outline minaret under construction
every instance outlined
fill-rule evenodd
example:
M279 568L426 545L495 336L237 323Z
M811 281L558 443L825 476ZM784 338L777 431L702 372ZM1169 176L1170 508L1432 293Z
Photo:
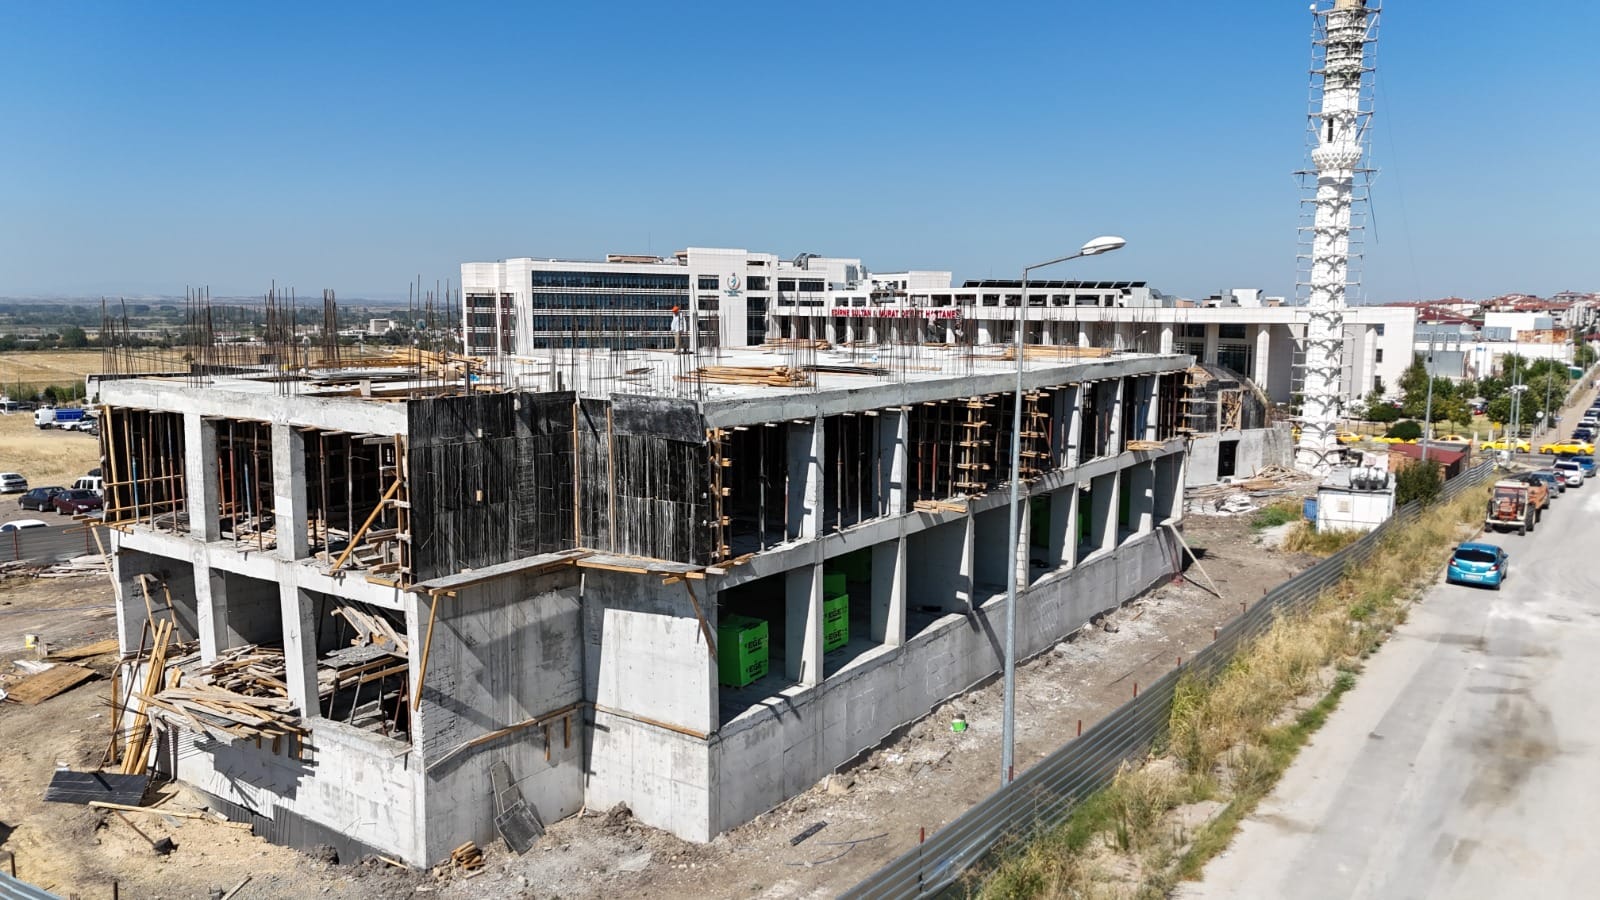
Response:
M1338 458L1336 434L1343 398L1342 384L1345 361L1344 314L1351 277L1352 240L1359 241L1361 216L1357 206L1365 201L1369 170L1363 168L1371 111L1371 73L1380 0L1318 0L1311 6L1314 19L1311 122L1315 134L1310 155L1315 171L1306 173L1308 188L1314 175L1315 194L1305 198L1314 211L1309 225L1302 225L1303 239L1309 235L1309 254L1302 254L1301 287L1308 311L1302 385L1301 433L1296 450L1296 468L1318 474L1327 472Z

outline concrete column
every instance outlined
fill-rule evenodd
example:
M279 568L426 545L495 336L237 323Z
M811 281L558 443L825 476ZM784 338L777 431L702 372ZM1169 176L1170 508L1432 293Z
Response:
M1158 426L1161 404L1160 387L1161 379L1158 375L1146 376L1145 402L1146 406L1144 433L1139 436L1145 440L1155 440L1158 436Z
M881 515L894 516L906 512L906 475L908 463L908 416L899 409L881 410L878 419L879 478L877 487L878 507Z
M1120 480L1115 472L1093 479L1091 491L1091 508L1090 538L1092 545L1098 550L1110 550L1115 548L1117 539L1119 500L1118 489Z
M307 502L304 445L304 435L288 424L274 423L271 434L274 495L274 518L278 556L292 561L308 555Z
M792 540L813 538L818 534L823 510L823 483L822 460L824 453L824 434L823 419L817 418L806 424L791 422L788 429L788 506L787 537Z
M1055 323L1048 319L1041 321L1040 330L1040 339L1039 343L1044 346L1052 346L1055 342Z
M307 717L316 716L319 709L316 674L315 608L308 592L287 583L279 583L279 597L283 628L283 646L285 661L285 678L289 700Z
M1065 437L1065 452L1063 465L1069 469L1080 465L1084 457L1082 451L1084 437L1082 433L1083 425L1082 409L1086 390L1093 390L1093 384L1081 383L1070 387L1069 404Z
M1109 406L1110 422L1108 455L1116 455L1123 451L1128 436L1122 434L1123 403L1132 401L1131 393L1127 388L1128 377L1115 378L1111 392L1112 396Z
M824 642L823 619L823 565L814 563L799 566L786 572L786 608L785 657L786 677L802 685L815 685L823 680L823 652Z
M1077 345L1082 348L1087 348L1092 346L1090 335L1088 330L1089 324L1081 321L1077 323Z
M1254 326L1256 331L1255 348L1251 378L1262 391L1270 394L1269 371L1271 336L1271 324L1259 324Z
M117 602L117 626L121 652L132 654L140 647L142 633L148 618L138 580L138 575L150 571L149 557L111 550L111 564Z
M899 646L905 641L907 603L906 574L907 541L904 535L893 540L874 545L872 549L872 583L871 636L873 640L887 646Z
M214 570L205 561L196 562L194 569L194 586L196 597L198 633L202 661L211 662L220 651L228 648L228 629L227 587L224 574Z
M1069 485L1050 493L1050 533L1048 538L1047 561L1053 568L1072 561L1075 549L1075 531L1076 513L1075 502L1077 494L1076 485Z
M981 345L993 343L991 327L990 321L986 319L979 319L977 323L977 343Z
M1130 514L1130 526L1135 534L1149 533L1154 527L1156 508L1156 499L1155 495L1156 481L1154 461L1137 464L1126 471L1128 474L1129 486L1133 493Z
M1017 583L1020 589L1031 584L1032 532L1032 496L1024 492L1020 500L1018 513L1020 517L1018 525L1018 542L1012 549L1013 563L1017 571Z
M959 568L955 584L956 601L970 611L974 605L975 589L977 572L976 519L970 511L964 519L964 533Z
M1202 361L1207 364L1215 365L1217 360L1220 325L1216 323L1206 323L1205 330Z
M1174 337L1174 325L1170 323L1161 324L1159 342L1159 352L1163 354L1170 354L1174 353L1175 344Z
M216 425L195 413L186 413L184 417L185 479L186 496L185 501L191 535L194 539L205 542L218 540L220 536L219 517L220 513Z

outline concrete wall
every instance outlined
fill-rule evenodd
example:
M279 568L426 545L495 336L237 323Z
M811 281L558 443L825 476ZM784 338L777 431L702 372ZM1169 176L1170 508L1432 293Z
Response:
M878 651L785 704L752 711L726 726L706 749L715 778L713 819L707 830L711 835L737 826L806 788L881 740L895 728L928 714L935 706L998 672L1002 664L1003 602L995 599L979 609L971 619L960 614L947 617L899 647ZM1019 601L1018 649L1023 658L1040 652L1105 609L1114 607L1170 576L1173 554L1166 531L1142 536L1073 570L1064 570L1029 588Z
M396 752L402 748L393 741L326 720L315 723L301 760L294 757L286 740L275 753L269 741L259 747L252 741L238 740L222 744L195 740L193 732L180 732L174 752L157 761L160 769L209 794L273 820L278 809L328 828L364 845L381 849L418 866L433 862L422 845L420 822L420 763L415 755Z
M541 821L550 822L576 812L583 804L584 733L581 711L574 711L569 732L559 720L546 729L529 727L444 760L440 757L483 735L579 703L583 694L583 642L577 572L569 570L542 576L514 576L459 590L457 597L442 597L433 636L422 702L413 720L415 744L426 767L426 860L436 861L468 839L484 847L497 840L489 767L502 760ZM418 646L425 635L413 632L412 645ZM426 621L425 608L417 617Z
M1289 467L1293 465L1293 437L1290 428L1286 425L1267 428L1198 435L1191 441L1186 467L1185 486L1209 485L1217 482L1220 444L1223 440L1238 441L1234 477L1243 478L1250 477L1268 466L1282 466Z

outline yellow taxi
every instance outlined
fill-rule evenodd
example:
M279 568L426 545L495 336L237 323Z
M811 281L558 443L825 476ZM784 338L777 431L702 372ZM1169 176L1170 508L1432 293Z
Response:
M1435 439L1442 442L1457 443L1470 443L1470 438L1466 436L1458 434L1449 434Z
M1593 452L1593 444L1579 441L1559 441L1540 445L1539 454L1555 455L1560 454L1588 454Z
M1351 444L1358 443L1362 440L1361 436L1353 432L1347 431L1339 431L1336 436L1337 441L1342 444Z
M1527 453L1531 452L1531 443L1524 439L1518 439L1514 441L1514 447L1507 439L1498 439L1491 441L1487 441L1482 445L1482 449L1489 450L1513 450L1517 452Z

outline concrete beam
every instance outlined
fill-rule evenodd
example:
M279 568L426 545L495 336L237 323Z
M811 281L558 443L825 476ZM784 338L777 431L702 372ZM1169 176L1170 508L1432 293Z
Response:
M199 389L182 382L134 379L99 382L100 401L107 405L196 414L207 417L241 419L364 433L385 434L406 434L408 429L408 411L405 404L350 398L327 398L305 393L278 394L276 385L264 382L220 382Z

